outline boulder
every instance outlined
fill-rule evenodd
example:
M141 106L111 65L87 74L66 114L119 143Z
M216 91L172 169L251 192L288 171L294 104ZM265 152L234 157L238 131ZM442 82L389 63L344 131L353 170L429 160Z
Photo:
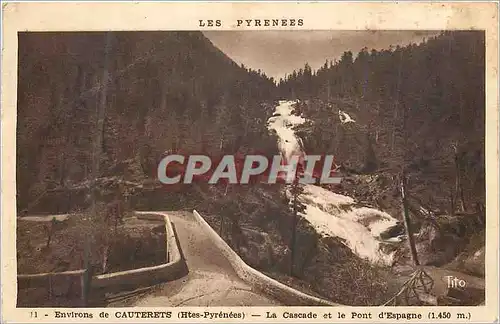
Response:
M403 235L405 233L405 229L403 224L401 223L399 223L391 227L380 233L380 239L385 240Z
M455 258L447 267L452 269L484 278L485 274L485 248L484 246L476 250L471 253L466 252L462 253Z
M242 257L250 266L258 268L267 268L274 263L275 255L274 253L272 241L267 233L258 230L247 228L242 228L242 232L245 238L245 243L240 248L240 252Z

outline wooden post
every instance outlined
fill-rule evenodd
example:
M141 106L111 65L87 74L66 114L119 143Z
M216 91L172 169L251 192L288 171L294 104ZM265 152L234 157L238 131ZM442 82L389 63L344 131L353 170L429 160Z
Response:
M90 290L91 282L91 277L90 273L91 273L89 269L85 269L81 276L81 295L82 307L86 307L88 306Z
M403 214L404 222L406 230L410 249L413 262L415 266L419 265L418 257L417 254L415 244L413 237L411 222L409 214L409 208L407 199L406 182L406 177L404 173L402 173L401 178L401 192L403 207Z

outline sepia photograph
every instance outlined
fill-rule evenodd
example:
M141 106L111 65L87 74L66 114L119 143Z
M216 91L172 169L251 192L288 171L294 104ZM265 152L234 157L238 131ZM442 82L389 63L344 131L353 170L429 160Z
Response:
M17 307L338 306L485 306L486 190L485 143L485 53L485 30L206 30L207 26L223 26L227 21L197 20L198 31L20 31L17 35L16 214ZM307 19L235 19L234 26L303 26ZM283 318L307 318L306 312L289 312ZM366 319L360 312L354 319Z

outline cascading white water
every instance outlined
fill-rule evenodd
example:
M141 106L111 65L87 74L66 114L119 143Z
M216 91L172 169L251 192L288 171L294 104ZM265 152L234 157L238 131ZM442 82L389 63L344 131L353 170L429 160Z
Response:
M386 252L382 250L380 234L397 225L398 221L387 213L369 207L357 207L353 198L335 193L315 185L304 185L299 201L305 205L305 211L301 214L316 230L320 234L324 236L338 237L357 255L374 263L388 265L392 264L394 257L394 252ZM292 114L296 102L283 100L275 107L275 112L268 122L268 129L276 131L281 152L285 158L289 159L293 154L305 154L300 138L296 136L294 127L307 122L305 118ZM400 238L391 238L392 242Z

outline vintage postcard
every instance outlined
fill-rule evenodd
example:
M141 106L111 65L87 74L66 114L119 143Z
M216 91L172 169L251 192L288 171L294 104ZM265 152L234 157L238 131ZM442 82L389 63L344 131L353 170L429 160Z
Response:
M498 3L360 2L106 2L7 2L2 4L1 235L1 315L5 323L128 322L239 322L280 323L289 321L319 323L412 321L490 323L498 321L498 196Z

